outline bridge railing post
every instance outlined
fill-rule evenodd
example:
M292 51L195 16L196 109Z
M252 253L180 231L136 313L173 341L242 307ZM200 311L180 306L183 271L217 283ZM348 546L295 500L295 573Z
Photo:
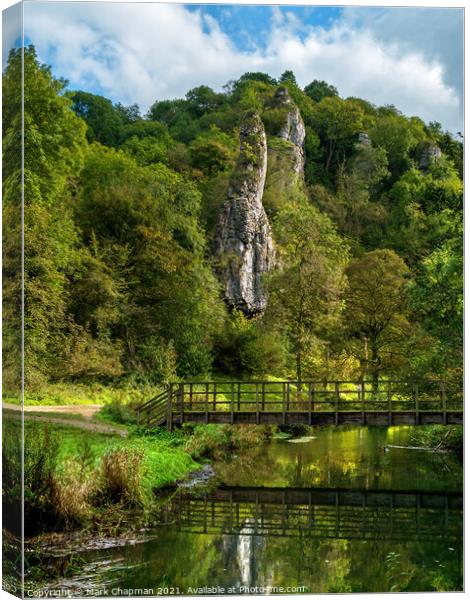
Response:
M282 387L283 385L282 394L282 405L283 423L285 426L286 422L286 382L283 382Z
M361 403L361 417L362 423L364 426L365 422L365 404L366 388L365 383L363 380L361 383L362 388Z
M184 383L179 383L178 397L180 416L180 423L182 426L184 419Z
M205 419L206 425L208 422L208 415L209 409L208 411L209 395L209 383L206 382L205 385Z
M420 421L419 412L419 389L418 385L414 385L414 391L415 411L415 425L419 425Z
M234 422L234 384L232 381L231 388L231 395L230 404L231 420L231 424L235 423Z
M439 386L440 386L441 408L443 416L443 422L446 426L448 421L447 416L447 401L444 382L440 382Z
M170 383L168 388L167 411L167 429L172 432L173 426L173 405L172 407L173 399L173 384Z
M335 425L338 425L339 421L339 405L340 395L339 386L339 382L336 381L335 384Z
M392 424L392 399L391 384L390 379L387 383L387 394L388 414L388 425L391 426Z
M314 409L313 403L314 401L314 383L310 382L308 385L308 401L309 421L309 425L312 425L312 412Z

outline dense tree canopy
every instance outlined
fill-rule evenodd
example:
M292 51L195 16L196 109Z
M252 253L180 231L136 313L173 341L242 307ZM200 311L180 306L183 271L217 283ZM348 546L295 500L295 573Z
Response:
M86 91L66 91L66 84L38 61L33 46L25 50L25 272L27 357L30 386L57 379L163 381L176 377L203 376L213 371L252 376L267 374L294 377L361 377L377 382L379 378L397 376L459 378L462 358L462 143L439 125L404 116L393 106L376 107L361 98L341 98L335 87L315 79L301 91L293 71L287 70L277 79L263 72L246 73L217 92L204 84L188 91L184 98L157 100L143 117L137 105L125 106ZM254 319L230 311L222 302L220 288L214 274L212 247L219 209L225 201L239 150L239 127L253 111L262 117L268 136L268 167L263 202L272 226L277 264L265 282L270 294L267 312ZM21 73L21 54L12 50L4 75L4 221L11 234L4 247L5 311L11 317L5 336L12 348L11 361L6 357L6 382L13 382L15 307L20 303L20 284L17 280L21 185L21 107L16 89ZM299 109L306 128L304 177L292 172L292 144L277 137L289 109L277 105L275 94L281 84ZM431 143L443 152L423 167L421 154Z

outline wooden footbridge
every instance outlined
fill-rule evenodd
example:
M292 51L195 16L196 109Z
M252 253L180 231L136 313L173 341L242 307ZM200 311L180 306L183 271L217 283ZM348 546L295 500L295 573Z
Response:
M430 493L402 491L397 492L338 489L246 488L222 488L203 495L179 494L163 509L160 523L175 526L182 531L198 534L218 534L248 536L293 537L400 541L445 539L460 543L463 534L462 513L463 501L462 494Z
M400 381L382 381L375 385L371 382L335 381L322 382L318 381L232 381L226 382L207 381L169 384L159 394L137 407L138 422L149 427L165 425L171 430L173 426L185 423L252 424L276 424L339 425L346 424L388 426L398 425L461 424L463 420L463 391L442 382L426 382L412 383Z

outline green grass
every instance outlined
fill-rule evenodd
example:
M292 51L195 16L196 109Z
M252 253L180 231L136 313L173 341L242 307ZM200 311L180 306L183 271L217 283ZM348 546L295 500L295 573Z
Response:
M30 406L39 405L66 405L99 404L105 405L115 402L126 404L133 402L143 402L150 398L158 392L158 387L141 385L137 386L131 385L123 385L122 387L97 384L68 383L53 383L45 385L39 390L25 392L25 404ZM19 404L19 396L6 393L3 397L4 402Z
M155 492L175 483L201 466L184 447L188 436L159 431L144 435L133 429L127 438L80 429L54 423L25 421L25 509L28 519L28 536L55 528L85 527L91 524L107 526L127 522L132 514L128 509L138 509L142 519L151 514L159 502ZM17 418L10 418L5 415L3 421L3 429L5 444L3 448L3 462L8 484L4 497L7 507L17 506L20 500L19 493L21 424Z
M175 482L200 466L180 445L175 445L175 439L165 433L158 435L140 437L132 433L129 437L125 438L76 429L50 423L49 428L60 436L59 459L59 470L67 469L70 460L76 460L83 463L86 469L91 472L98 467L103 456L110 451L120 448L125 448L143 452L144 457L143 465L145 485L149 488L159 488Z

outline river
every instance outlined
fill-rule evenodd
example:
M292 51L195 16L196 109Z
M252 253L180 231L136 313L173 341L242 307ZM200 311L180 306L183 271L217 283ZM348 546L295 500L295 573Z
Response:
M127 595L128 590L143 594L334 592L447 591L462 589L462 464L454 454L390 448L386 446L410 444L412 428L327 427L313 431L308 438L271 440L215 466L216 477L210 489L180 490L169 499L158 520L144 541L131 545L81 552L76 573L65 580L50 582L49 589L66 588L78 596L87 588L94 595Z

